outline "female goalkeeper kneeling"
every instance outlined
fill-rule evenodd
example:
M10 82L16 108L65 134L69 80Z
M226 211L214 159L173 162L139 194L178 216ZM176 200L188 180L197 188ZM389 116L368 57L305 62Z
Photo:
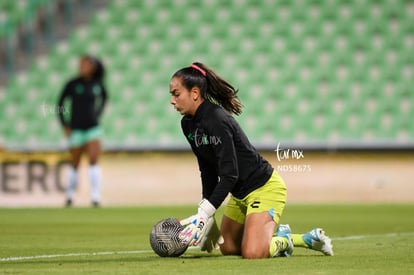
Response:
M239 115L242 111L242 105L237 96L237 90L213 71L201 63L194 63L188 67L182 68L173 75L170 83L171 103L178 112L184 116L181 122L182 130L197 158L201 174L203 199L199 204L198 213L180 222L186 227L180 234L181 241L190 245L199 245L201 249L211 252L218 244L223 255L239 255L249 259L282 256L291 256L294 246L308 248L320 251L326 255L333 255L331 241L319 227L305 234L292 234L289 225L278 225L286 202L287 192L284 181L266 160L261 157L231 114ZM225 199L229 192L232 195L225 209L220 231L217 227L214 216L216 210Z

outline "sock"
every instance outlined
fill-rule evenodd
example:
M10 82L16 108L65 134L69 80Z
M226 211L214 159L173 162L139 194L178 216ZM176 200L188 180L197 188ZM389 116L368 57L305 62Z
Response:
M303 239L303 234L291 234L291 235L293 242L294 246L296 247L309 248L309 247L305 242Z
M273 257L278 256L279 253L287 249L288 245L288 241L286 238L280 237L273 237L271 241L269 250L270 254L270 257Z
M95 164L96 165L91 165L89 168L89 173L91 188L91 197L93 202L99 202L100 200L100 189L101 173L100 168L99 166Z
M73 200L74 194L76 190L78 182L78 173L76 169L74 167L70 166L68 172L68 184L66 192L67 199L69 200Z

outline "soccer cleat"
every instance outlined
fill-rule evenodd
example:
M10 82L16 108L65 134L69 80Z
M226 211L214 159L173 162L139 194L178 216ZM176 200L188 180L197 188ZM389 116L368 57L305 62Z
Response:
M276 234L277 237L282 237L287 239L288 243L288 247L283 251L279 252L277 256L282 256L289 257L292 255L294 246L293 243L291 236L291 230L289 225L288 224L284 225L280 224L278 228Z
M316 228L304 234L302 238L307 245L308 245L310 249L321 252L325 255L330 256L334 256L333 247L331 240L327 235L326 237L324 230L320 228Z
M95 208L99 208L100 206L100 202L96 201L92 201L92 206Z

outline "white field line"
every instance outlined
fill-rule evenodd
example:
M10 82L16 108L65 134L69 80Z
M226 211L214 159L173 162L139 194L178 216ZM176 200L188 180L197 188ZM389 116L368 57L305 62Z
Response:
M21 261L27 260L46 259L52 258L71 257L76 257L95 256L112 255L133 254L140 254L153 253L153 251L151 250L132 250L130 251L113 251L91 252L72 253L62 254L51 254L45 255L23 256L18 256L12 257L0 258L0 262ZM197 247L191 247L188 249L197 249Z
M111 255L134 254L141 254L152 253L152 250L132 250L130 251L112 251L94 252L86 253L88 252L78 253L56 254L41 255L27 256L18 256L12 257L0 258L0 262L5 262L20 261L42 259L58 258L67 257L85 257L96 256ZM360 239L375 238L389 238L401 236L414 236L414 232L405 232L403 233L392 233L384 234L364 235L360 235L340 237L332 238L333 241L358 240ZM192 247L189 249L195 249L198 247Z
M152 252L152 250L134 250L132 251L115 251L99 252L83 253L79 253L57 254L41 255L29 256L20 256L4 258L0 258L0 262L15 261L22 261L27 260L42 259L55 258L66 257L70 257L91 256L111 255L132 254L143 254Z
M388 238L402 236L414 236L414 232L404 232L402 233L394 233L380 234L364 235L346 236L342 237L330 238L334 241L353 240L372 238L379 238L377 237L384 238Z

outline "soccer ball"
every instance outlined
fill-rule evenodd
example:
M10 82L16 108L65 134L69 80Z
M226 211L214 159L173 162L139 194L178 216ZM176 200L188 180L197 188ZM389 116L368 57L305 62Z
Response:
M152 229L150 235L150 242L151 246L155 253L162 257L178 257L184 253L187 249L189 245L182 244L178 233L184 229L177 219L172 218L168 218L160 221L155 224Z

